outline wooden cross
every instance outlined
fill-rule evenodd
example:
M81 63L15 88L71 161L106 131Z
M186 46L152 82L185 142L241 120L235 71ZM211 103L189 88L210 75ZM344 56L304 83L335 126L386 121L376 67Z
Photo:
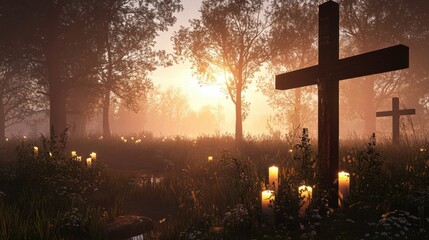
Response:
M332 1L329 1L319 6L319 48L318 65L282 74L276 76L276 89L283 90L307 86L317 84L318 90L318 155L320 163L321 180L321 184L329 190L329 207L338 207L338 182L339 150L339 81L342 80L406 68L409 66L409 47L402 45L398 45L391 47L342 59L339 59L339 4Z
M376 117L381 117L392 116L392 137L393 143L399 143L400 139L400 116L403 115L414 115L415 113L415 109L406 109L400 110L399 107L399 98L395 97L393 98L392 99L392 111L388 111L376 112Z

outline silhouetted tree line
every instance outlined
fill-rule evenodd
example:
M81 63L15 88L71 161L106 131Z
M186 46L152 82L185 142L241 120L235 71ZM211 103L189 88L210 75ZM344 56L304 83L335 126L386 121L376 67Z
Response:
M125 0L39 0L35 1L21 0L5 0L0 2L0 41L2 78L16 86L20 80L25 82L21 91L27 94L18 101L28 104L32 110L39 110L34 103L40 100L47 102L50 119L50 125L57 132L62 132L67 126L67 117L75 118L78 133L84 134L87 116L101 110L103 117L103 135L110 136L108 117L111 102L119 101L126 107L133 110L138 110L137 100L151 88L151 81L147 78L148 73L158 67L168 63L167 53L155 50L155 39L159 31L164 31L177 20L172 14L183 9L179 0L157 0L153 1ZM10 114L5 111L0 111L1 139L4 139L4 127ZM8 97L2 94L0 110L8 108ZM16 105L11 105L24 116L29 116L23 108ZM29 103L27 99L33 91L34 99ZM8 95L12 90L4 89Z
M179 0L36 0L1 0L0 5L0 140L4 141L4 128L40 111L49 111L50 124L57 132L65 129L69 118L74 122L74 132L78 135L84 135L87 118L101 113L103 117L103 136L110 136L109 114L112 110L112 104L124 106L129 110L138 111L140 101L154 88L148 74L158 67L172 64L167 52L155 50L155 38L160 31L164 31L175 23L174 13L183 9ZM192 63L195 74L200 77L202 84L211 84L219 74L224 76L225 91L235 106L236 123L235 134L237 141L241 141L243 134L242 123L247 115L249 108L244 93L264 65L271 74L258 80L258 86L268 98L269 103L276 112L269 123L271 131L285 130L293 132L314 121L315 103L312 98L314 91L312 87L290 91L275 91L273 85L273 74L317 64L317 5L324 1L273 0L202 0L199 18L191 20L189 26L180 28L173 36L176 60L186 60ZM342 115L350 119L363 119L367 134L375 130L375 111L394 95L400 97L410 107L417 108L418 116L422 123L428 122L429 100L428 62L429 48L428 1L424 0L341 0L340 41L342 57L400 43L410 46L410 70L368 77L363 81L349 81L341 86ZM170 109L173 114L180 109Z

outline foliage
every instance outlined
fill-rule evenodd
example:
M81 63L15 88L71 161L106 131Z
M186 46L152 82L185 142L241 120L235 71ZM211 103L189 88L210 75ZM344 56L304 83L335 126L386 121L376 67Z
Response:
M295 160L300 162L300 166L299 171L300 178L304 185L313 185L316 181L316 159L313 155L307 128L304 128L302 132L301 142L295 145L295 149L296 151L295 156Z
M244 1L233 0L223 1L219 0L215 1L204 0L200 9L201 18L191 20L191 26L187 28L183 27L174 35L174 45L176 53L181 60L188 59L192 64L194 73L199 76L203 84L213 84L222 78L221 83L225 88L226 93L234 104L236 109L236 137L237 141L242 141L242 121L247 117L248 106L245 101L243 94L250 84L253 77L267 57L265 47L264 34L270 24L266 16L265 5L267 1L256 0Z
M304 147L292 149L285 140L258 138L250 138L244 142L244 148L239 152L234 149L232 137L168 138L155 138L148 136L138 143L131 142L130 136L123 136L129 140L127 144L119 139L96 139L71 142L66 143L79 153L95 150L98 157L115 171L121 172L120 177L100 166L101 177L90 178L90 172L94 170L83 167L78 176L92 182L86 184L88 192L77 186L73 179L58 175L54 157L49 159L49 151L71 165L61 163L64 175L70 175L72 161L50 145L63 147L61 140L47 139L44 149L36 159L28 147L24 152L29 162L44 161L52 167L51 172L33 162L34 171L58 178L58 183L31 175L30 169L19 167L21 174L15 175L16 171L0 170L0 188L4 193L0 200L0 226L6 237L19 231L37 239L54 239L62 237L97 238L103 237L104 223L110 221L118 214L141 213L154 219L157 230L150 235L149 239L299 239L362 239L380 237L382 233L394 238L396 233L401 235L401 229L395 223L413 224L406 230L423 240L427 235L427 223L429 202L425 174L427 154L422 147L394 152L391 144L376 143L374 138L361 150L362 142L355 141L342 144L341 155L349 156L342 167L352 173L351 201L348 209L328 209L324 200L325 193L316 183L313 189L313 199L303 217L299 213L303 201L298 194L298 188L303 182L302 156L306 156L307 160L314 159L309 140L304 133L302 140L296 144ZM280 163L279 189L272 204L276 221L272 226L261 219L260 195L268 167L274 159ZM368 167L368 161L383 162L379 165L380 171L368 171L385 179L384 191L359 193L356 188L357 180L353 174L358 165L358 161L362 161L361 165ZM34 181L29 181L22 177L23 168ZM147 182L155 176L162 176L161 180ZM314 174L314 169L307 165L303 168ZM372 176L360 175L373 181L379 181ZM385 230L385 223L389 223L393 231ZM208 162L206 157L210 154L214 160ZM99 190L95 191L92 183L98 185ZM76 200L79 194L85 201ZM60 191L46 191L57 187ZM21 238L29 238L22 234L17 234ZM414 161L402 161L403 157ZM142 176L141 171L151 173ZM370 186L378 182L368 182ZM406 172L413 168L415 172Z
M160 31L166 31L168 27L174 24L176 20L173 13L183 10L179 0L136 1L112 0L110 1L105 1L104 14L101 21L103 37L98 46L103 53L98 65L99 77L98 82L102 90L102 99L101 104L103 108L104 119L103 124L103 135L107 137L110 136L110 129L108 119L109 109L112 102L121 102L121 106L136 112L139 110L139 101L142 95L146 94L152 87L148 74L159 66L168 65L168 60L165 51L155 51L155 39Z
M365 236L370 236L370 239L420 239L424 238L424 229L419 229L419 218L413 215L406 211L400 210L394 210L396 211L389 212L382 215L381 218L375 226L375 230L373 234L374 235L368 234Z
M383 163L378 152L376 150L376 139L375 134L373 134L365 150L361 150L357 152L356 162L353 170L356 181L355 190L356 195L366 198L375 198L372 200L380 200L383 195L383 191L385 182L382 177L381 172L381 167Z
M279 74L287 71L291 71L317 64L317 6L320 1L308 1L279 0L271 2L270 27L267 40L267 45L269 57L267 71L272 74ZM308 87L285 91L277 91L273 86L271 78L261 77L258 82L258 86L264 95L268 97L268 103L276 111L270 119L268 123L270 128L274 131L277 129L289 132L298 137L303 127L312 127L311 124L315 122L315 118L316 102L312 99L315 93L315 87Z
M66 143L66 136L64 132L60 137L52 136L48 139L42 136L42 147L38 155L34 157L33 148L22 144L18 150L18 158L15 171L15 178L7 180L13 187L4 200L0 205L1 218L0 225L4 233L1 239L7 239L12 236L22 239L42 239L75 238L86 239L101 238L104 234L104 225L107 220L102 205L98 205L95 197L101 191L107 190L105 169L102 164L96 161L89 168L84 162L80 162L75 158L65 157L64 150ZM15 221L9 222L12 218Z

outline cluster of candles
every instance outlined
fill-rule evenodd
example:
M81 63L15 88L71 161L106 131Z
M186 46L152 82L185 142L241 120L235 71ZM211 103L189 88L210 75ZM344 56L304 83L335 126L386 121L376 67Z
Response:
M89 154L90 156L90 157L86 159L86 164L89 168L90 167L92 166L92 162L96 160L96 154L97 153L93 152ZM77 152L75 151L71 151L71 155L72 159L73 159L80 162L82 161L82 157L77 155ZM39 153L39 148L36 146L35 145L33 149L34 157L37 157ZM50 157L52 157L52 153L50 151L49 153Z
M278 190L279 182L278 175L279 177L279 169L275 166L271 166L269 169L269 189L261 192L261 199L262 215L268 223L272 223L274 220L273 208L269 205L275 200L275 196ZM343 171L338 173L338 202L340 207L344 207L348 204L350 193L350 177L349 173ZM298 187L298 193L302 201L301 206L299 213L300 217L305 217L305 212L309 205L311 201L313 188L310 186L303 185Z

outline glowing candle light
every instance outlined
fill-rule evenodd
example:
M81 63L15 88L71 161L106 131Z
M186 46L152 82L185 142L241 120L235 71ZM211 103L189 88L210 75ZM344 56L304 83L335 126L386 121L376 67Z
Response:
M123 135L122 137L121 135L121 141L125 140L124 139Z
M6 142L10 141L8 140L10 139L6 138Z
M213 156L208 156L208 161L210 161L208 162L213 161Z
M49 152L49 156L52 157L53 157L53 156L52 152Z
M278 189L278 167L274 166L270 166L272 167L269 167L269 182L270 188L274 190L275 192L276 193Z
M309 205L311 201L312 195L312 187L303 185L298 188L302 203L299 213L300 217L301 217L305 216L305 212Z
M94 152L93 151L90 155L91 158L94 162L96 159L96 153Z
M39 150L37 146L34 146L34 157L37 157L39 153Z
M71 151L71 155L73 159L74 158L77 156L77 152L75 151Z
M275 196L273 191L271 190L266 190L261 192L261 198L262 216L263 218L266 222L271 224L274 223L274 212L272 207L271 204L275 199Z
M123 143L127 143L127 139L122 140L125 142Z
M338 173L338 194L339 196L338 203L340 207L344 207L348 205L349 198L350 192L350 177L349 173L343 171Z
M82 161L82 157L81 156L77 156L76 159L79 163L80 162Z
M91 158L87 158L86 161L87 166L89 169L92 165L92 159Z

